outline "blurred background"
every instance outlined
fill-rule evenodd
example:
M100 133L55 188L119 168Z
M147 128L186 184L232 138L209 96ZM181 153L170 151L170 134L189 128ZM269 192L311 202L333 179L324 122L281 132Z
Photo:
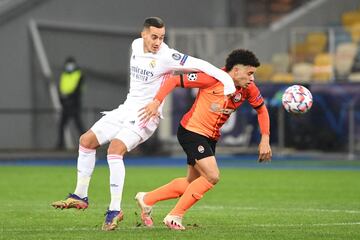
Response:
M187 54L201 58L221 68L228 53L235 48L248 48L258 56L262 64L256 74L256 81L266 100L271 120L271 143L275 155L303 154L343 156L348 160L359 159L360 145L360 2L356 0L201 0L194 1L136 0L129 1L107 0L103 1L89 0L0 0L0 158L36 158L43 156L76 156L79 135L72 124L66 130L66 149L56 149L58 127L61 107L56 87L66 57L74 56L86 77L81 114L86 130L102 116L99 112L114 109L125 100L129 85L129 48L133 39L139 37L144 18L151 16L159 16L165 21L167 33L166 41L169 46ZM195 91L178 89L166 100L165 117L156 134L147 142L130 154L142 156L157 155L173 156L182 152L175 136L179 120L192 104ZM245 103L232 116L224 127L217 151L220 154L253 154L257 152L259 133L256 113ZM310 89L315 101L310 112L297 116L284 112L280 102L283 89L294 84L302 84Z

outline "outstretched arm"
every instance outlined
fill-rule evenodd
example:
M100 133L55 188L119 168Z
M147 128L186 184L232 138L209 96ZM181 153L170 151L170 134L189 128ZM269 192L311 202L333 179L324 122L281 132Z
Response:
M158 114L158 109L162 102L169 93L176 87L181 85L180 79L180 75L174 75L176 76L172 76L165 79L153 100L153 101L148 104L144 107L139 110L139 115L140 121L143 125L147 123L149 119L150 119Z
M262 106L256 109L258 116L258 121L260 128L261 135L261 139L259 145L259 156L258 161L261 162L266 162L271 161L272 153L272 151L270 145L270 121L268 111L264 103Z
M215 78L219 81L224 85L224 95L228 95L233 94L236 90L233 79L224 71L201 59L189 56L188 62L184 64L184 67L188 66L193 67Z
M168 67L169 65L172 70L177 70L189 72L190 71L196 71L203 72L214 78L219 81L224 85L224 95L228 95L233 94L236 90L234 83L231 77L224 71L216 67L208 62L201 59L177 52L176 50L171 49L170 51L171 57L167 63Z
M190 80L188 74L175 75L170 77L166 78L163 82L152 102L151 102L144 107L139 110L139 116L140 120L144 125L150 119L158 114L158 109L161 104L168 94L173 91L173 89L177 87L190 88L205 88L218 83L216 79L204 73L196 73L191 73L192 77ZM196 75L194 80L194 74Z

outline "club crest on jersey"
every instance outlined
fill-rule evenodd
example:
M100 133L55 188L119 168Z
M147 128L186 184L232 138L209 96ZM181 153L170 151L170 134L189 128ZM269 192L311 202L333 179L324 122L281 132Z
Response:
M178 53L173 53L172 56L173 59L176 60L180 60L181 59L181 55Z
M151 61L149 65L151 68L155 68L156 64L156 60L155 59Z
M195 73L191 73L187 74L187 77L189 81L196 81L197 79L197 74Z
M241 100L242 96L242 94L241 93L237 93L233 98L234 103L235 102L239 102Z
M205 150L203 146L201 145L199 145L198 148L198 152L200 153L204 153Z

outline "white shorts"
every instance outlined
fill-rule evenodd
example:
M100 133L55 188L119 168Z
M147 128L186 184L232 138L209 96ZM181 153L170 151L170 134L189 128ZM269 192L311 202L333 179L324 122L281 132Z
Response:
M159 117L153 118L149 121L145 127L140 127L139 119L137 118L138 112L130 109L125 108L122 104L118 108L108 112L104 112L105 115L94 124L91 129L95 134L100 145L107 143L114 139L119 139L126 145L128 153L140 144L150 138L157 128L160 121Z

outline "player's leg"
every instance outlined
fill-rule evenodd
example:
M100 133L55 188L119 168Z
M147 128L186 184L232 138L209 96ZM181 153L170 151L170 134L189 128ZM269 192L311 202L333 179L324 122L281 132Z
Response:
M139 192L137 195L141 196L142 194L142 198L140 198L136 197L137 201L139 198L144 204L148 206L152 206L156 204L157 202L165 200L177 198L181 196L184 192L189 184L191 182L200 176L199 172L192 166L189 166L188 171L187 177L177 178L176 178L172 180L168 183L160 187L148 192Z
M150 227L153 222L151 217L153 205L160 201L177 198L181 196L184 192L188 186L190 182L197 178L199 174L196 169L191 165L188 169L187 177L180 178L176 178L172 180L168 183L156 189L149 192L138 192L135 197L135 199L141 209L141 218L144 225ZM188 140L187 135L183 136L182 128L179 128L178 133L178 137L180 142ZM191 136L188 137L191 138Z
M218 181L219 172L214 155L215 151L216 142L196 133L187 130L180 126L178 130L178 138L180 143L187 155L188 161L189 169L195 169L198 174L196 179L191 182L171 212L165 217L164 222L169 228L177 230L184 230L185 228L182 224L182 219L185 212L199 200L200 200L207 191L212 188L214 183ZM197 159L202 159L199 161L195 160ZM211 182L207 180L211 178Z
M108 150L107 159L108 164L110 173L110 187L111 201L107 211L105 220L103 224L102 229L106 231L113 230L117 227L118 223L123 219L123 213L121 210L121 204L123 188L124 183L125 179L125 168L123 160L123 155L127 152L127 148L123 141L117 139L113 139L110 143Z
M141 143L149 138L156 128L153 129L153 131L148 131L143 135L132 128L125 125L120 128L113 140L112 140L108 149L108 161L110 172L110 184L111 200L105 221L103 225L103 230L114 230L117 226L119 221L122 221L123 215L121 208L121 204L123 188L125 177L125 169L123 161L123 157L125 153L130 151L136 147Z
M190 183L186 190L177 203L164 220L164 223L170 228L178 230L183 230L185 229L182 223L182 219L187 210L191 208L194 204L202 198L205 193L209 190L218 182L219 178L219 172L217 166L216 161L214 156L210 156L195 162L194 168L202 175Z
M96 136L92 130L89 130L81 136L79 142L79 152L77 164L77 182L76 187L74 193L69 195L65 200L57 201L52 203L52 207L64 209L71 208L86 209L88 206L88 190L90 181L95 165L95 159L96 149L99 145L99 143Z
M188 172L187 177L177 178L173 179L168 183L153 190L149 192L138 192L135 197L135 199L141 209L141 217L142 221L145 226L151 227L153 224L151 217L153 205L155 205L157 202L180 197L184 193L190 182L200 176L196 169L190 165Z

